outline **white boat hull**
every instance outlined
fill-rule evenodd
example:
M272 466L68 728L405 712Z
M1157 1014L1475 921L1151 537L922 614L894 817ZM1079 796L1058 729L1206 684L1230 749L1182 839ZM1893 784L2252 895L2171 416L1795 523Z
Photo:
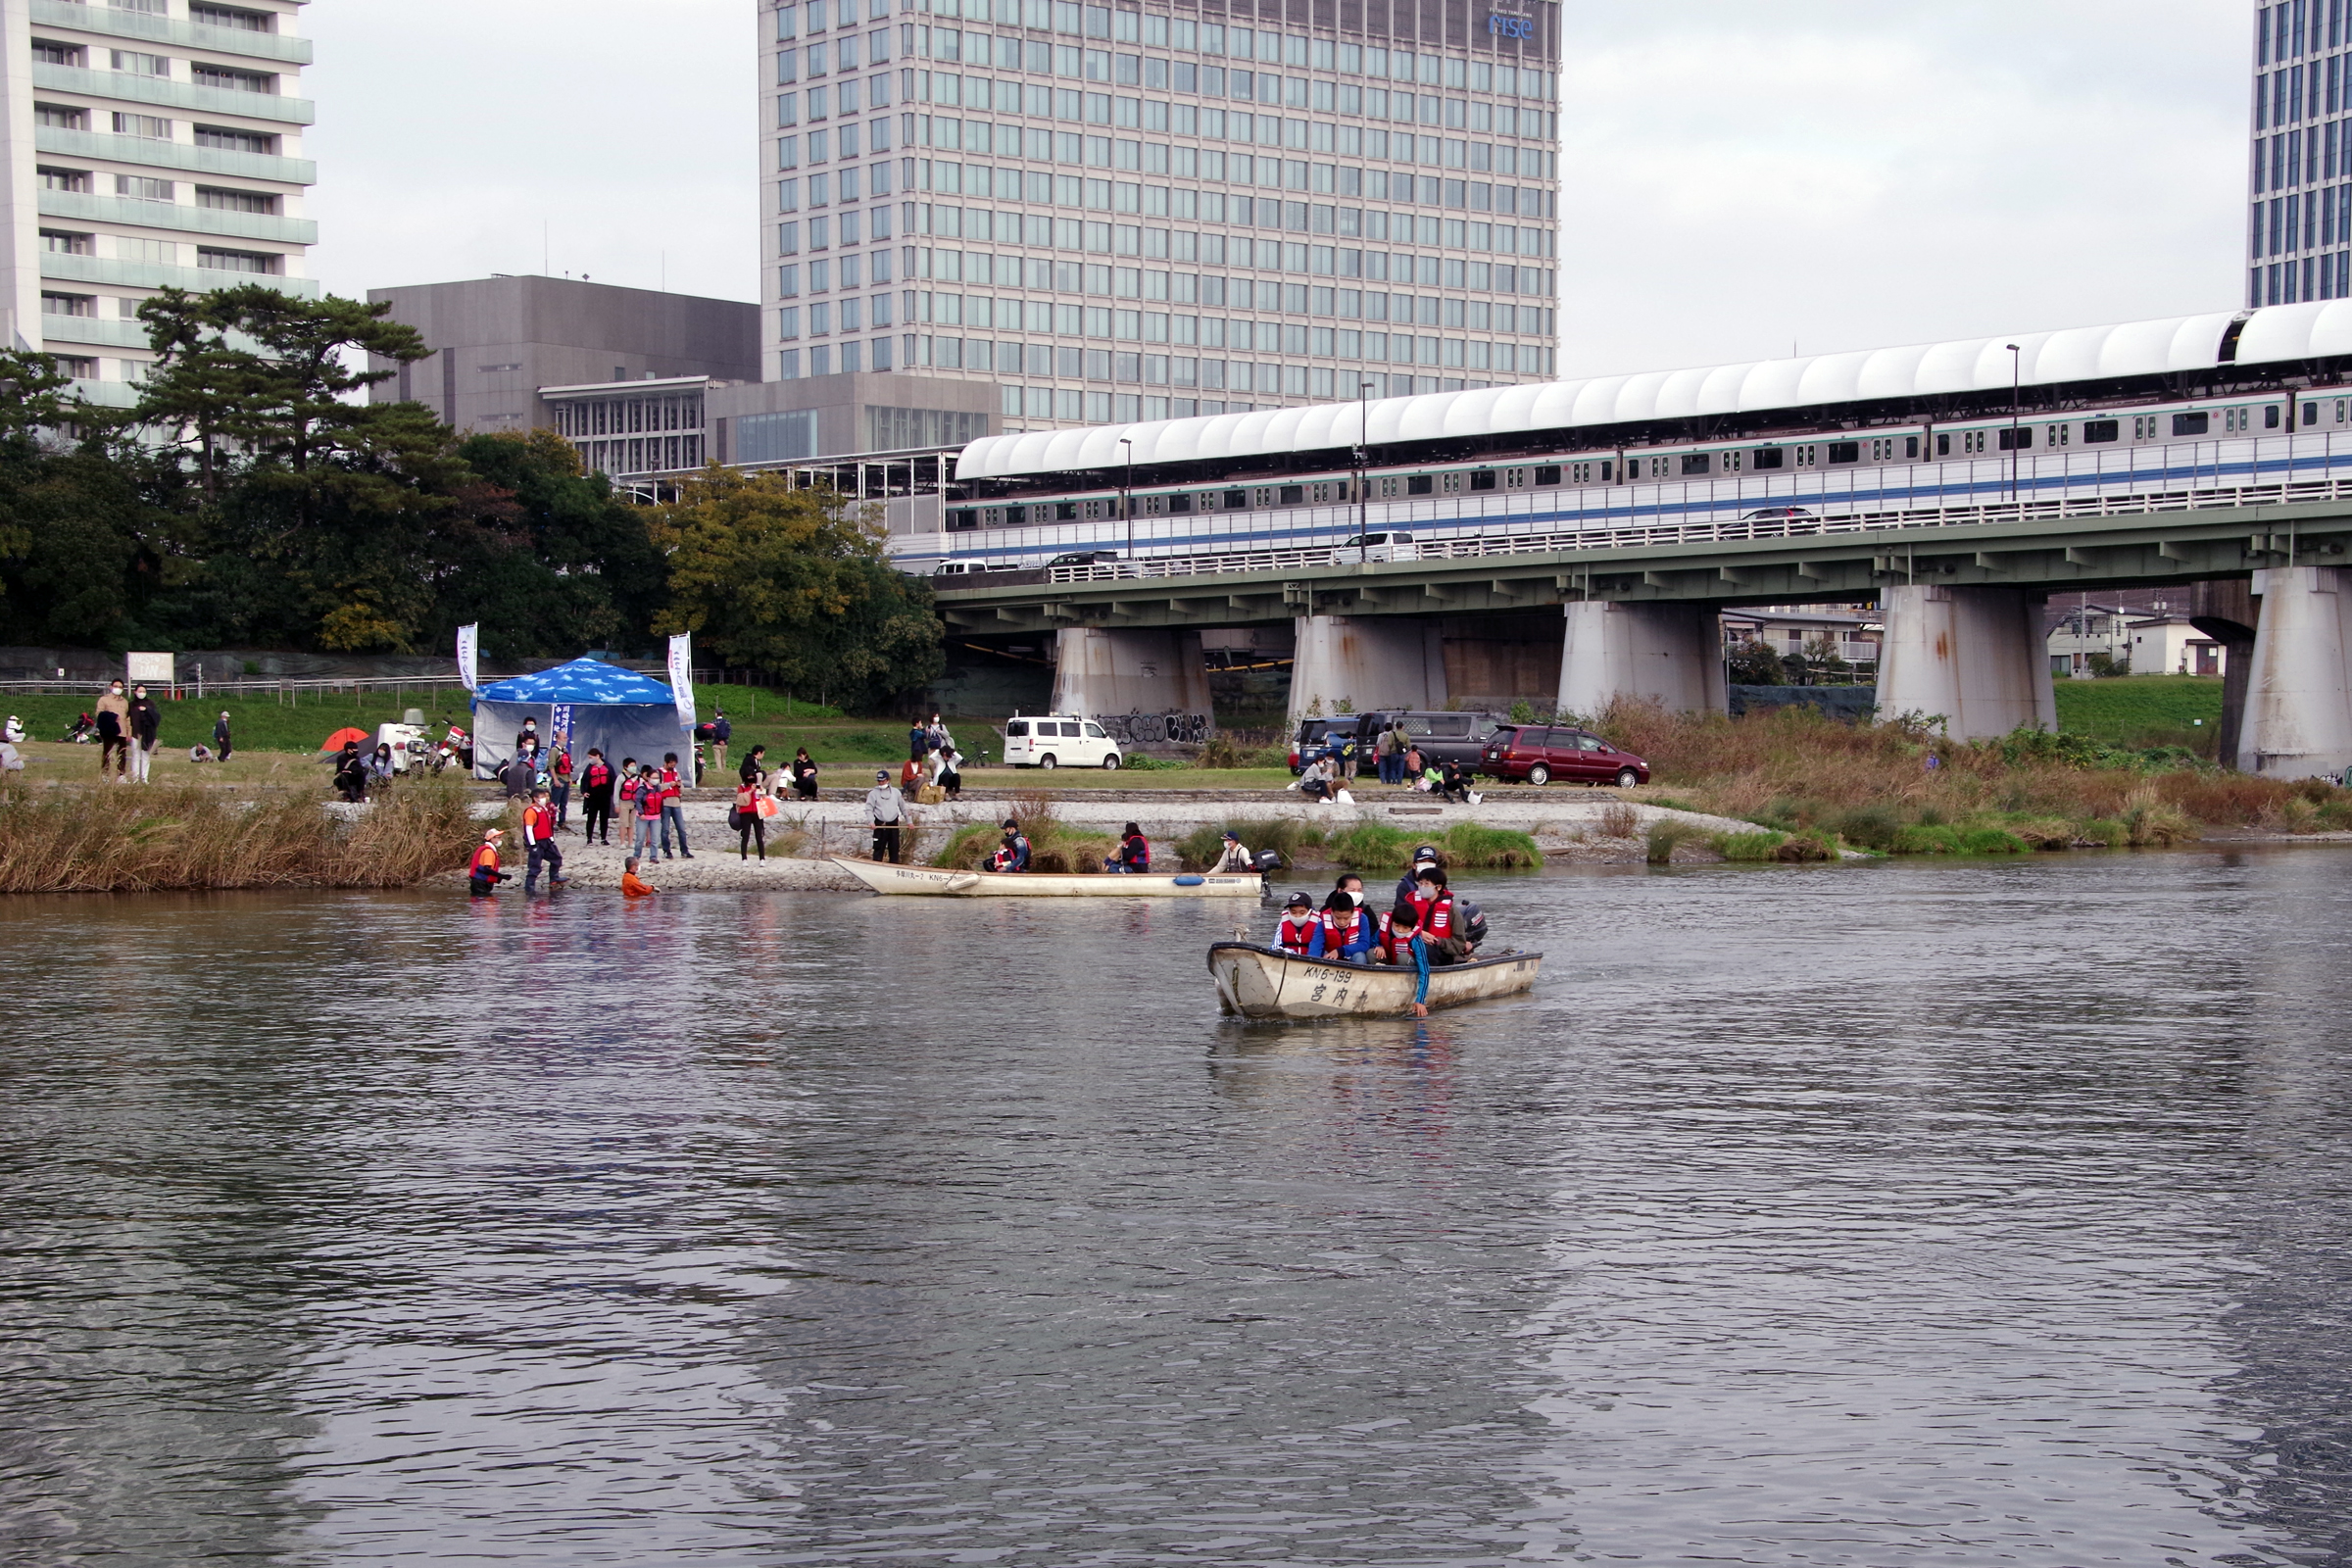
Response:
M1098 897L1257 898L1263 881L1258 875L1155 873L1130 874L996 873L895 864L835 857L833 862L878 894L946 897Z
M1218 943L1209 950L1208 966L1216 984L1222 1011L1255 1019L1303 1019L1349 1015L1390 1015L1410 1012L1418 980L1414 969L1331 962L1240 943ZM1427 1004L1432 1009L1531 990L1538 976L1542 954L1511 953L1431 969Z

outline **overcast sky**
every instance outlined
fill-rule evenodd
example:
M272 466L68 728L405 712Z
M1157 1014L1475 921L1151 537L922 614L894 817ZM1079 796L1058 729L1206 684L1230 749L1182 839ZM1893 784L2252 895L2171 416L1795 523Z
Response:
M2237 0L1656 0L1637 5L1568 2L1563 112L1562 375L1693 365L2230 308L2239 302L2249 9ZM757 297L757 67L751 0L323 1L305 10L318 55L304 83L320 113L308 144L322 172L311 204L323 235L312 265L332 291L539 270L742 299Z

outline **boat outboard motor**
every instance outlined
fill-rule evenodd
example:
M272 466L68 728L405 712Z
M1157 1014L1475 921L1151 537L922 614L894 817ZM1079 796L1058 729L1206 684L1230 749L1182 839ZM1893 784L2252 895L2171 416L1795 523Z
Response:
M1475 902L1457 898L1456 903L1461 935L1474 948L1484 944L1488 935L1488 923L1481 909Z
M1256 852L1252 862L1261 875L1261 901L1272 901L1276 896L1271 879L1272 873L1283 868L1283 858L1278 851L1267 849Z

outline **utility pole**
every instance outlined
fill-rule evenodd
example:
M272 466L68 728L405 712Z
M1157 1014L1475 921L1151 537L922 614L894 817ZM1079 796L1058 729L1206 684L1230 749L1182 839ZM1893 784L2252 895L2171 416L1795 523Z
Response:
M1120 438L1119 444L1124 450L1125 465L1121 486L1121 514L1126 525L1126 555L1129 570L1141 572L1135 565L1135 545L1132 507L1132 484L1133 443L1131 438Z
M2013 506L2017 503L2022 372L2022 354L2019 345L2012 343L2005 346L2013 358L2013 390L2009 498Z
M1359 379L1359 439L1355 453L1357 497L1359 516L1358 538L1359 565L1367 559L1368 500L1368 394L1373 382Z

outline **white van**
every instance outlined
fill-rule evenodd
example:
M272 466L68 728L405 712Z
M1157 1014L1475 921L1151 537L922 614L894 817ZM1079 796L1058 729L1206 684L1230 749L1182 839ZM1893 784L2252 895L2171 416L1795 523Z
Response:
M1413 533L1405 532L1371 532L1348 537L1338 547L1339 559L1345 562L1350 555L1360 552L1360 560L1367 562L1409 562L1418 559Z
M1098 766L1113 771L1123 764L1117 742L1109 737L1102 725L1076 715L1051 714L1011 717L1004 727L1004 760L1015 767Z

